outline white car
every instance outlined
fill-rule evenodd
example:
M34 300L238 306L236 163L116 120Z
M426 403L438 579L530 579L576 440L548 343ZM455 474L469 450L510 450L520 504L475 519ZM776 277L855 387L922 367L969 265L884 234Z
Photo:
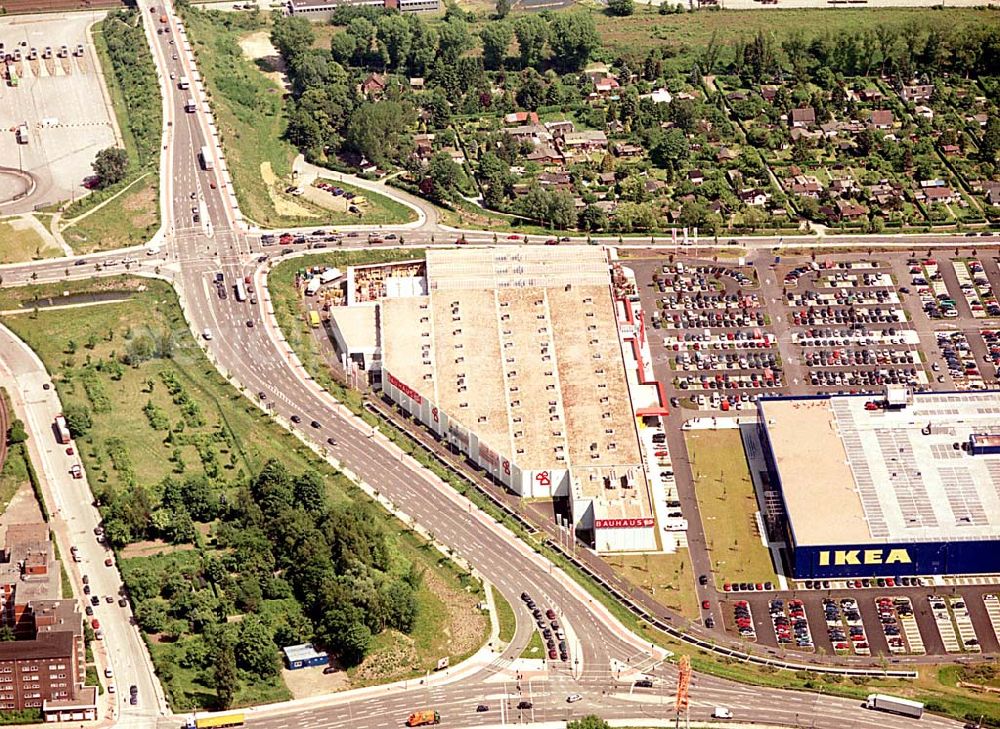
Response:
M212 332L210 329L206 328L203 333L203 336L206 341L214 339L213 338Z
M106 678L110 678L113 676L113 672L111 667L106 667L104 670L104 674Z
M712 714L712 718L721 719L732 719L733 717L732 711L728 708L724 707L715 707Z
M574 703L582 700L582 696L579 694L571 694L566 698L567 703Z

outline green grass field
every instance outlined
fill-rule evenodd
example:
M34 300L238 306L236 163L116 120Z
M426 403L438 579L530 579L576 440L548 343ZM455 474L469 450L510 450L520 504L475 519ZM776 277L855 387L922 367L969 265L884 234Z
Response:
M17 445L9 448L6 458L0 471L0 513L4 512L18 489L29 482L25 451L22 445Z
M719 582L743 581L762 582L776 579L769 551L763 545L757 533L753 514L757 511L757 504L739 433L735 428L715 431L689 431L686 438L701 516L716 576Z
M520 655L521 658L529 658L542 659L547 658L544 644L541 635L538 630L532 630L531 637L527 645Z
M56 257L62 255L62 251L58 246L48 243L30 224L9 220L0 222L0 264L28 261L41 258Z
M145 489L155 501L160 480L171 474L194 475L207 470L209 462L219 465L219 476L212 482L230 497L235 497L244 474L254 473L268 458L278 458L292 471L313 470L323 475L331 501L366 499L361 492L293 437L268 419L222 379L197 346L184 322L173 291L163 282L132 279L98 282L103 291L115 285L132 295L130 301L70 310L31 312L2 319L38 353L53 376L63 404L89 406L94 418L92 430L77 443L95 495L136 487ZM358 686L427 671L444 655L456 661L478 649L485 639L489 620L478 608L483 588L389 515L381 513L394 550L394 569L404 573L414 562L426 575L418 593L419 615L412 634L382 633L369 659L350 675ZM168 640L148 636L153 659L175 709L212 706L214 697L209 675L193 656L203 656L201 636L184 631ZM170 545L144 542L129 546L118 559L124 573L141 568L155 568L165 576L195 566L215 551L209 529L201 547L179 550ZM148 411L156 410L172 425L189 416L167 392L164 377L180 382L200 416L200 423L190 423L183 428L184 436L213 435L199 446L165 442L164 431L156 429ZM114 368L107 363L129 350L130 343L146 336L171 341L173 350L171 358L150 360L135 367ZM235 704L244 705L280 700L291 697L279 677L260 683L241 680ZM9 304L55 294L62 285L5 291ZM279 600L264 600L261 609L279 620L291 607Z
M692 572L687 550L673 554L635 555L608 555L606 560L620 575L633 584L643 589L666 607L679 612L686 617L696 620L699 616L699 608L695 586L695 577Z
M67 243L78 253L84 253L140 245L148 241L156 231L159 221L158 174L151 172L106 204L78 222L63 229L63 235Z
M509 643L513 638L516 631L516 616L510 604L501 594L496 588L492 588L494 602L496 606L499 625L499 639L505 643Z

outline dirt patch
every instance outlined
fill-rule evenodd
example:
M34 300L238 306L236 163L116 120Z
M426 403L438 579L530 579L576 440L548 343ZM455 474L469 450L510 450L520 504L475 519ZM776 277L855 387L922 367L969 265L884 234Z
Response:
M239 44L244 56L254 61L258 68L269 78L278 85L289 91L290 85L287 75L285 64L278 51L271 42L268 31L258 31L240 39Z
M488 616L476 609L480 597L469 593L450 591L439 576L428 570L423 577L427 586L436 596L450 593L455 596L445 601L448 617L442 631L445 641L445 650L441 655L459 656L473 652L482 644Z
M310 185L303 188L303 197L310 202L328 210L344 213L348 212L348 202L343 195L339 196L333 195L326 191Z
M122 551L123 558L144 557L162 554L168 554L179 551L187 551L195 549L193 544L187 544L173 545L159 539L136 542L125 547Z
M44 522L41 511L29 482L24 483L17 489L0 518L0 541L5 540L7 526L11 524L38 523Z
M267 187L268 194L274 206L275 210L279 215L293 217L314 218L319 216L310 210L279 194L275 186L280 182L274 173L270 162L262 162L260 168L261 177Z
M350 688L350 683L346 671L340 670L327 674L323 674L324 667L312 667L294 670L282 669L282 678L295 700L341 691Z
M413 638L393 630L386 631L393 639L391 647L371 653L358 667L355 673L355 679L358 683L363 684L389 680L393 677L420 670L420 666Z
M155 188L147 186L136 192L127 196L122 205L125 210L137 213L130 216L133 227L140 229L145 228L155 223L156 219L156 192Z

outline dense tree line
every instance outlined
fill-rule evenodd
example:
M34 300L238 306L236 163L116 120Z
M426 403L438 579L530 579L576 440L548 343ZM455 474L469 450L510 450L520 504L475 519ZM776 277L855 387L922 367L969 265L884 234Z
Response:
M114 74L122 93L122 97L128 112L128 125L135 142L139 165L156 164L160 147L161 119L160 92L153 63L139 14L135 11L115 10L110 13L101 25L102 33L112 64Z

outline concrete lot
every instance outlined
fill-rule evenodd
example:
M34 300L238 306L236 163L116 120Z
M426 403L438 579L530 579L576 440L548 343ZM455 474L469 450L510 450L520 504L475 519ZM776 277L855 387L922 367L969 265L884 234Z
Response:
M698 588L699 600L708 599L711 607L702 613L734 637L738 636L734 610L736 600L748 600L758 643L778 652L817 652L869 660L865 651L905 663L912 655L1000 653L1000 600L984 600L984 595L1000 593L1000 578L925 578L922 586L879 586L874 579L858 588L841 580L822 585L788 580L788 590L725 592L726 574L714 574L681 425L692 418L729 417L754 418L753 399L760 394L812 394L824 392L882 392L886 382L909 381L918 389L943 390L996 386L1000 352L1000 319L989 314L993 291L1000 291L1000 265L994 241L970 242L970 248L935 252L933 265L907 251L776 258L771 252L758 252L743 262L677 256L629 260L626 264L634 271L648 326L655 311L662 325L648 330L654 369L673 401L665 426L682 509L690 525L687 536L695 574L712 574L709 584ZM794 633L790 644L779 644L770 610L771 599L801 599L814 647L797 648ZM857 620L827 623L823 599L840 604L845 598L857 601ZM877 599L909 597L913 619L879 614ZM958 315L936 316L928 300L952 299ZM924 268L941 273L926 286L913 284ZM932 594L947 602L943 619L935 620ZM974 643L963 647L959 639L964 621ZM903 645L890 650L889 635L903 634ZM966 603L967 621L952 606L954 600ZM762 381L772 353L774 380ZM846 636L839 651L831 638L839 630ZM901 628L904 621L916 631L913 642ZM728 412L720 409L729 397ZM851 640L851 629L862 634Z
M9 53L19 48L23 59L14 65L21 80L17 88L5 83L0 87L0 156L7 166L23 169L35 178L36 189L26 198L0 206L2 213L24 212L39 206L77 197L86 192L82 181L92 173L91 164L98 150L115 145L119 137L113 112L108 103L99 65L90 37L90 26L105 16L107 11L59 15L12 16L0 19L0 38ZM29 129L29 144L17 144L12 128L26 122ZM70 54L66 59L56 57L62 45L68 46ZM36 61L26 58L33 46L39 52ZM53 48L52 59L42 59L45 47ZM84 44L84 54L76 57L73 52L79 44Z

